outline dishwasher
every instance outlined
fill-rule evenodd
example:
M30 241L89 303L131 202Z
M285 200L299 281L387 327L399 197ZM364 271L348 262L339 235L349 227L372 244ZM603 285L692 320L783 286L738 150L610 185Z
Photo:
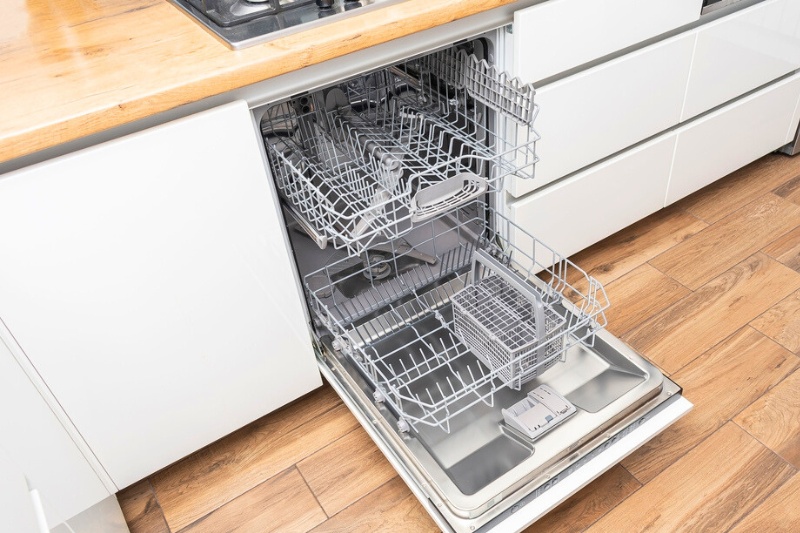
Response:
M602 284L504 216L499 198L508 179L533 179L536 161L535 89L499 71L488 61L491 39L475 38L263 106L256 110L269 165L278 190L292 250L310 314L313 343L323 373L441 528L457 532L521 530L691 409L678 386L636 352L604 330L609 303Z

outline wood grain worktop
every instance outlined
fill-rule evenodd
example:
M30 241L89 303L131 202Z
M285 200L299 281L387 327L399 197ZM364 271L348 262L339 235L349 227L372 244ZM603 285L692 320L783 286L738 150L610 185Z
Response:
M239 51L230 50L166 0L4 0L4 16L0 22L0 162L7 161L183 105L436 26L511 3L516 0L407 0Z

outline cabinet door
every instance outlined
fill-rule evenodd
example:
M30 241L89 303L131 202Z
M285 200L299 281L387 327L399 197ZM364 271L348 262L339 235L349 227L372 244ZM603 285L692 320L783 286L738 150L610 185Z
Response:
M800 67L800 3L796 0L768 0L712 23L699 30L696 47L687 89L685 106L680 120L684 121L771 81Z
M7 455L0 442L0 503L0 523L4 531L19 533L43 533L26 481L25 477L14 460Z
M0 418L0 450L4 448L16 467L20 469L41 494L44 503L48 524L58 524L109 496L110 494L60 422L17 361L6 343L13 343L0 323Z
M540 109L535 126L542 139L536 143L540 159L536 167L536 177L532 180L510 180L508 192L517 197L576 171L675 125L679 121L694 42L694 34L686 34L664 41L588 70L540 88L536 96Z
M119 489L128 485L320 385L308 325L275 196L251 114L244 102L238 102L1 177L0 191L0 317Z
M798 122L796 110L800 93L800 73L692 122L678 130L674 162L666 202L670 204L789 142L797 128Z
M566 257L660 209L663 205L675 143L675 134L668 134L655 140L630 150L619 156L594 166L550 187L509 203L508 208L511 220Z
M534 83L697 20L700 16L702 0L559 0L544 2L515 12L513 40L514 56L514 74L530 82Z

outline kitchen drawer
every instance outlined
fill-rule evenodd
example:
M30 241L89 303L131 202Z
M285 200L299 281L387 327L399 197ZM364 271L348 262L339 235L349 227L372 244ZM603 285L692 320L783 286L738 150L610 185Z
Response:
M703 27L697 34L697 42L687 89L686 100L681 120L686 120L765 84L800 67L800 3L795 0L768 0Z
M534 180L509 180L508 190L515 198L589 165L670 127L679 121L694 42L694 33L675 37L543 87L537 91L537 100L540 110L535 127L542 138L536 143L539 157Z
M665 204L670 204L789 142L798 125L796 110L800 93L800 74L797 74L683 127L678 130L675 157Z
M700 15L702 0L556 0L542 3L516 12L514 19L514 73L526 81L535 82L565 71L696 20Z
M551 187L510 203L508 207L510 218L517 224L550 246L569 256L663 207L675 143L675 134L669 134L630 150L621 155L592 167Z

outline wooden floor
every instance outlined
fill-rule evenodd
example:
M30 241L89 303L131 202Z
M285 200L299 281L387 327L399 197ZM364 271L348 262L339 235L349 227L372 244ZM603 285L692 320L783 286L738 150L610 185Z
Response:
M685 396L696 405L691 413L530 528L529 532L726 531L747 532L800 531L800 282L800 159L770 155L577 255L575 261L605 284L612 303L608 328L653 361L683 387ZM119 497L132 533L253 531L399 531L407 533L437 529L331 388L326 386L122 491Z

